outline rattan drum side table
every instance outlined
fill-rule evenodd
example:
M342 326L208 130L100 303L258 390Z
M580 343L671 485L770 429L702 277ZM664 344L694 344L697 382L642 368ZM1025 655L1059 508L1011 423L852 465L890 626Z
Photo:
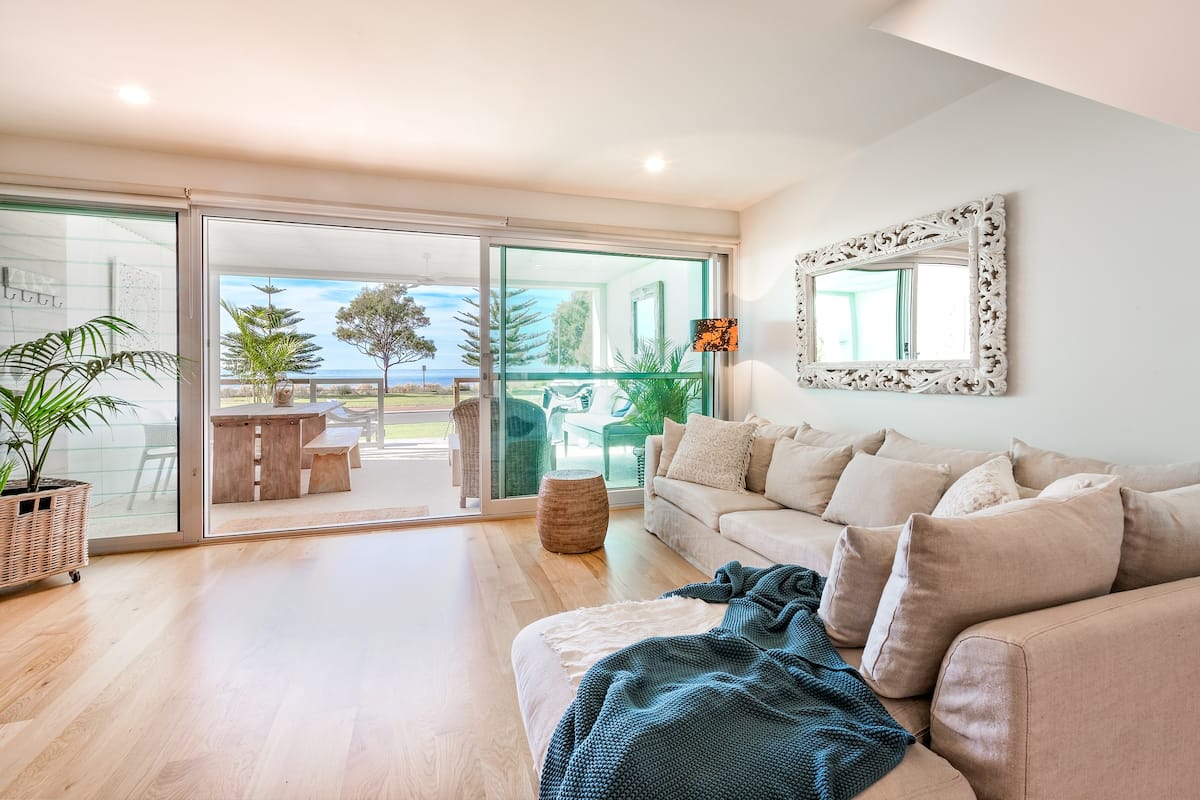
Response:
M609 522L609 507L606 485L600 473L589 470L558 470L545 473L541 480L537 508L536 524L542 547L552 552L574 554L589 552L603 546Z

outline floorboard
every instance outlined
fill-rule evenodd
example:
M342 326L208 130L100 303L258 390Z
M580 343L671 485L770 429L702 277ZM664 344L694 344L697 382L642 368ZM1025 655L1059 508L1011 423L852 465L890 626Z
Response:
M529 518L367 534L303 537L94 558L75 586L63 576L0 594L0 797L4 800L148 798L368 799L373 798L528 798L536 796L535 779L518 711L509 653L512 639L530 621L571 608L650 597L703 576L641 528L641 510L614 511L605 548L573 557L544 552Z

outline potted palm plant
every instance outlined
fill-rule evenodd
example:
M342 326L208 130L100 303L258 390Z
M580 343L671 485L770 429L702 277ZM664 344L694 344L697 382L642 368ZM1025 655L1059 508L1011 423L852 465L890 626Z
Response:
M8 461L0 476L7 478L14 466L22 468L24 478L6 481L0 490L0 587L68 571L76 582L79 568L87 563L87 522L91 484L43 475L57 435L63 431L85 432L111 423L115 415L136 405L115 395L101 393L99 382L106 377L129 376L158 382L161 377L178 378L180 361L176 355L161 350L117 350L108 346L109 336L114 341L143 333L135 324L115 316L100 316L84 323L0 350L0 413L0 445L7 449Z
M677 345L667 338L640 340L637 353L628 357L617 351L613 359L623 373L641 373L646 376L617 379L618 386L631 403L631 409L623 421L644 431L647 436L662 434L666 417L682 424L700 396L702 382L697 378L653 377L680 372L688 350L685 345ZM644 485L644 447L638 447L633 450L637 458L639 485Z

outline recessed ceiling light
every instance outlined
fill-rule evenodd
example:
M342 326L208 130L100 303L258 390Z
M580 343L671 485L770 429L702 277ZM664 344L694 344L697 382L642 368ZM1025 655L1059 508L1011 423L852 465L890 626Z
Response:
M118 90L118 97L123 101L129 104L136 105L145 105L149 103L151 98L148 92L142 87L130 84L121 86Z
M647 158L644 163L644 167L648 172L655 173L662 172L665 168L666 162L662 156L655 155Z

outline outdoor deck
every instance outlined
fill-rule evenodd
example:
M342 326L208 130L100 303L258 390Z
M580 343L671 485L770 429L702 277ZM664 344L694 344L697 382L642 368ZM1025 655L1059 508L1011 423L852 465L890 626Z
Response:
M420 438L389 438L381 445L364 440L360 445L362 468L351 470L351 491L308 495L309 470L301 470L301 496L293 499L211 504L209 535L215 537L373 522L471 516L480 514L480 499L469 497L466 508L460 507L460 490L451 477L448 411L427 409L419 411L388 412L385 418L390 434L399 426L419 426L437 435ZM93 509L88 538L96 539L127 535L131 518L147 529L174 530L177 523L175 491L169 490L151 499L145 491L135 497L131 508L127 508L128 494L112 498ZM568 451L560 441L555 446L555 466L560 469L590 469L602 472L602 448L572 440ZM636 463L631 447L611 447L610 488L637 487Z
M294 499L212 505L210 513L210 535L218 536L358 523L477 515L480 510L479 499L470 498L465 509L460 507L460 489L452 484L448 439L391 440L382 448L367 444L361 446L362 468L352 470L352 491L312 495L307 494L308 470L302 471L302 496ZM601 470L602 453L599 447L572 445L568 455L564 456L562 444L557 445L556 459L558 468ZM617 448L612 451L611 486L636 486L635 461L630 448Z

